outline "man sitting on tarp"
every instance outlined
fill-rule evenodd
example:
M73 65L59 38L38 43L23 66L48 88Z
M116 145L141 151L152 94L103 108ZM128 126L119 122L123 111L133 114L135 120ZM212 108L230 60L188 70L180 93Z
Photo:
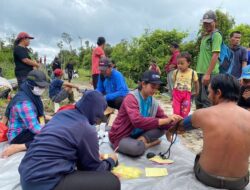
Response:
M101 73L99 76L97 87L97 91L101 92L104 96L108 104L108 106L117 109L119 109L121 105L123 100L128 93L128 89L124 76L118 71L112 67L112 63L108 58L104 57L100 60L99 67L99 71L100 69Z
M228 75L220 74L213 78L208 88L209 92L208 96L214 106L207 108L198 110L183 120L176 126L171 128L167 134L168 140L171 140L173 132L177 129L180 131L187 130L200 127L204 135L204 143L202 152L195 157L194 170L196 178L203 183L211 187L235 190L242 190L249 182L248 162L250 153L250 112L236 105L239 98L240 90L240 85L236 78Z

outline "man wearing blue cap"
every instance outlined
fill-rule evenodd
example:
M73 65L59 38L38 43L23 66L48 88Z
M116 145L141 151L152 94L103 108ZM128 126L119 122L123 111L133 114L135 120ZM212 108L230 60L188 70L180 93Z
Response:
M241 92L240 93L240 98L238 102L238 105L244 108L249 110L250 112L250 65L247 66L242 69L242 74L240 79L242 80Z
M100 61L99 65L99 69L101 73L99 77L96 90L102 93L104 96L106 100L109 107L114 108L119 110L120 107L124 98L128 93L128 89L124 76L118 71L112 67L112 63L109 58L103 57Z

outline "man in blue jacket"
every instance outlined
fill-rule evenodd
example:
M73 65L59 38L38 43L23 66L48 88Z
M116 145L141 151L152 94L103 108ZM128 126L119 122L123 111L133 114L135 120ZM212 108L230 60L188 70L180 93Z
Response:
M19 167L21 185L23 190L74 190L120 190L120 183L118 178L109 172L117 163L117 158L116 154L109 154L108 158L104 160L104 156L99 154L99 148L96 128L92 126L100 118L102 118L104 110L106 109L107 105L101 93L94 91L87 91L81 99L77 102L75 106L67 110L60 111L45 125L40 134L37 135L29 147L29 148Z
M99 71L100 69L101 73L99 76L97 87L97 91L101 92L104 96L107 102L108 106L117 109L119 109L125 96L127 95L129 90L128 89L124 76L118 71L112 67L112 62L107 58L105 57L100 60L99 67Z

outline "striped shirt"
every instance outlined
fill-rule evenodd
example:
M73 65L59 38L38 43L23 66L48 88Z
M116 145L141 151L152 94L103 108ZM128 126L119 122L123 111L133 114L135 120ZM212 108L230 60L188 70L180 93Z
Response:
M33 133L35 134L39 133L42 127L39 123L38 119L37 118L37 113L35 112L35 108L34 104L30 101L21 101L23 102L19 102L11 108L10 114L8 128L9 126L7 137L8 135L8 141L10 142L23 131L23 130L28 129Z

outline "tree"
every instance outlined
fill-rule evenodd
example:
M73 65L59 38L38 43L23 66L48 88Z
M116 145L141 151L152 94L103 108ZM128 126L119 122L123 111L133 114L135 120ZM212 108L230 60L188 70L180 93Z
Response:
M65 32L63 32L61 36L63 41L67 44L69 45L70 49L71 52L72 50L71 42L73 41L73 38L70 36L71 35Z
M233 17L228 14L230 13L224 13L220 10L218 8L215 12L217 17L217 21L216 23L217 27L222 34L223 35L223 39L227 41L230 33L230 31L233 27L235 24L234 18Z
M141 37L133 38L131 42L123 40L112 48L111 57L117 62L117 66L119 70L123 72L124 75L131 78L136 82L140 77L143 72L148 69L149 65L149 61L153 58L155 59L162 70L167 61L168 56L170 53L169 44L173 42L181 43L181 42L187 35L187 33L179 32L175 30L169 31L160 30L156 30L150 33L149 30L145 30L145 32Z
M241 24L239 25L238 25L232 29L231 28L230 33L234 31L240 31L242 35L241 36L241 45L247 47L249 46L250 40L250 25L248 24Z
M63 43L64 42L60 41L57 43L57 46L61 51L63 47Z

